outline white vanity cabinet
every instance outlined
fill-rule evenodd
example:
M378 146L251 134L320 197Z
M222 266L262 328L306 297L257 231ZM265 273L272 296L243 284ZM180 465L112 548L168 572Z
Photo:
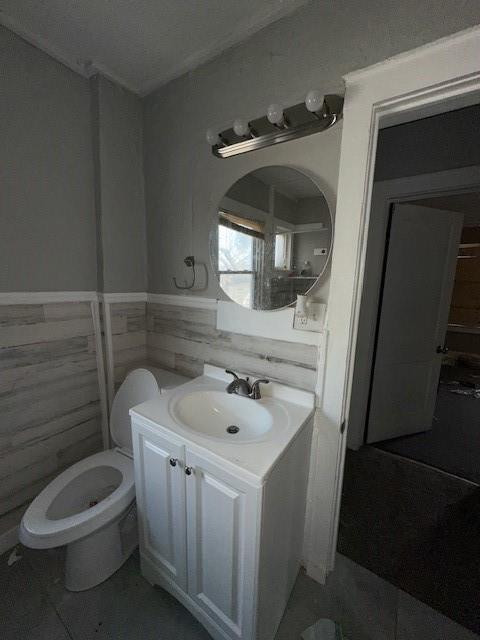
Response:
M154 425L133 413L132 425L142 573L151 583L160 585L180 600L217 640L273 640L300 566L303 537L305 502L311 432L311 421L300 430L271 470L264 482L251 480L211 453L159 425Z
M185 482L184 475L185 447L173 437L166 438L156 433L152 433L147 429L139 429L134 432L135 481L141 552L170 580L183 589L187 588L186 522L185 513Z
M228 638L253 638L253 627L257 525L257 510L260 500L260 490L247 484L199 455L187 450L186 458L187 470L192 468L192 475L186 476L188 584L188 593L195 603L222 628Z

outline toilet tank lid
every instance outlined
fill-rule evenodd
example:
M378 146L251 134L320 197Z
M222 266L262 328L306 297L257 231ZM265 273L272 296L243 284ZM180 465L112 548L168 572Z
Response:
M155 398L160 392L180 385L190 380L184 376L154 367L146 367L133 370L128 374L115 395L112 405L110 417L110 432L115 445L132 452L132 438L129 411L134 406Z

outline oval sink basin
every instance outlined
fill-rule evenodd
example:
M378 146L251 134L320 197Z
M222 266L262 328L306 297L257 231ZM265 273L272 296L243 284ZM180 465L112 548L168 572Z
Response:
M206 391L194 391L188 394L180 396L174 403L171 409L172 414L179 422L202 435L227 441L238 442L253 441L263 439L273 427L273 417L269 409L261 405L258 401L234 395L230 395L223 391L204 390Z

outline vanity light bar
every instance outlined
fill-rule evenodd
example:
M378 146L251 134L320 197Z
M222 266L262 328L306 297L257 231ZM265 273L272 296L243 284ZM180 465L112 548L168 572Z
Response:
M220 158L226 158L296 139L328 129L341 119L343 114L343 97L333 94L322 96L318 91L309 91L305 101L284 110L282 106L277 104L270 105L267 112L267 116L251 122L245 122L239 119L235 121L232 129L225 130L219 134L210 129L206 133L207 142L211 145L213 154Z

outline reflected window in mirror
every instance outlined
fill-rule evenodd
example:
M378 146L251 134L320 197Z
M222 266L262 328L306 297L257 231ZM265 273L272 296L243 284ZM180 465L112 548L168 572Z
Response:
M248 308L270 310L283 308L293 303L297 295L307 293L324 273L329 256L332 233L332 221L326 199L318 187L309 177L298 171L287 167L266 167L252 172L236 181L221 200L211 235L211 250L212 262L222 290L231 300Z
M262 261L264 238L264 222L249 219L236 214L220 210L219 214L218 237L218 273L222 289L229 291L229 295L232 300L243 306L251 307L254 303L253 299L256 288L256 281L258 269L258 264Z
M278 226L277 225L275 237L275 269L279 270L288 271L290 270L292 266L291 262L292 258L292 244L293 234L289 231L285 230Z

